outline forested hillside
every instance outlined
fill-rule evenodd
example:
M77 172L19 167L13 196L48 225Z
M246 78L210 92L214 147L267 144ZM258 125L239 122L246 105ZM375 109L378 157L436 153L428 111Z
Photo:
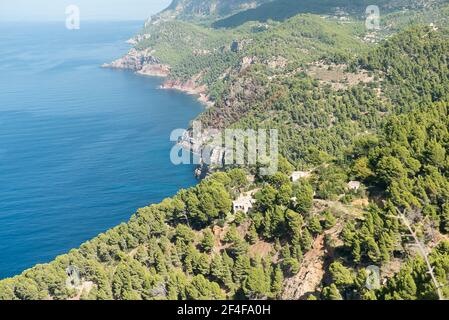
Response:
M271 1L272 0L211 0L174 0L167 9L160 14L167 15L180 19L187 20L193 19L198 20L211 20L215 18L225 17L252 8L256 7L261 4Z
M204 125L219 128L277 128L279 132L281 154L278 172L271 176L259 176L252 167L227 167L212 173L198 185L160 203L139 210L130 220L44 265L39 265L18 276L0 282L0 299L305 299L316 300L367 299L449 299L449 37L446 1L382 2L381 7L389 13L383 20L389 23L377 32L378 41L367 41L363 17L365 1L344 1L348 7L343 19L333 16L336 5L331 1L313 2L304 0L300 8L291 1L259 1L254 8L245 8L246 1L233 1L224 6L222 1L200 1L178 1L146 25L135 48L136 52L151 52L151 61L170 66L169 81L188 82L205 87L203 92L213 104L200 117ZM250 197L254 204L249 212L233 211L233 200ZM67 266L76 266L80 271L81 283L67 283ZM367 286L374 265L380 269L378 285ZM412 12L420 12L419 20L411 23ZM302 178L292 180L292 173L300 170ZM211 2L217 10L218 17L210 12Z

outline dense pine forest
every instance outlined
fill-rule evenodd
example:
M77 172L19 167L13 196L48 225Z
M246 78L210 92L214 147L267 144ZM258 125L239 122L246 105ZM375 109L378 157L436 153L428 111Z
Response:
M381 1L382 18L379 30L365 30L365 1L302 1L257 1L256 8L246 8L243 1L185 1L176 1L167 9L147 22L137 38L135 50L152 54L152 61L171 67L167 81L188 82L202 88L211 105L199 118L207 126L218 128L275 128L279 130L280 156L278 173L260 177L254 167L227 167L213 170L197 185L159 203L138 210L129 220L47 264L38 265L13 278L0 281L0 299L213 299L404 300L449 298L449 56L448 1ZM233 202L244 194L253 198L253 207L247 212L233 210ZM67 283L68 266L77 266L81 277L79 283ZM380 269L378 285L368 286L373 265ZM292 179L292 174L299 171L304 173L300 179Z

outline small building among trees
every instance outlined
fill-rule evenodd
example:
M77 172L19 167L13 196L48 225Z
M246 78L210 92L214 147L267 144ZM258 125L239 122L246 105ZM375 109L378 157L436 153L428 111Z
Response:
M244 194L234 201L233 202L233 213L236 213L240 211L246 213L248 213L251 208L252 208L255 201L251 195L249 194Z
M290 179L293 182L299 181L297 180L307 178L310 176L311 172L307 171L295 171L291 174Z

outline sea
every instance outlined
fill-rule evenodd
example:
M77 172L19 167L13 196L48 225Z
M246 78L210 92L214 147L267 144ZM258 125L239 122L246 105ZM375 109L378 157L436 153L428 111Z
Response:
M0 23L0 279L16 275L36 264L45 263L122 222L126 222L138 208L158 202L177 193L182 188L187 188L196 184L193 165L173 165L170 160L170 151L173 146L169 136L173 130L188 127L190 123L204 108L194 97L175 91L158 89L163 79L140 76L131 72L101 68L102 63L107 63L125 54L131 47L126 41L140 30L142 22L126 22L83 22L78 30L67 30L64 23Z

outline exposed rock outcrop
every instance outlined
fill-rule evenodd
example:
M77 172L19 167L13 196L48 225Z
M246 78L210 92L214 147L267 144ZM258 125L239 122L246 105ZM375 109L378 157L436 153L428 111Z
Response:
M228 16L247 9L255 8L261 4L271 1L272 0L217 0L213 1L195 0L173 0L169 7L161 13L165 16L171 15L172 17L180 19L197 18L205 18L211 16Z
M170 73L170 68L168 65L160 64L146 64L136 73L143 75L150 76L167 77Z
M185 93L195 95L205 94L206 92L207 87L204 85L199 85L192 79L189 80L185 82L183 82L179 80L168 80L164 82L161 86L162 89L174 89L185 92Z
M160 62L160 60L153 55L154 51L150 49L140 50L133 48L124 56L116 60L109 64L102 65L101 67L118 69L131 70L138 74L147 76L168 77L170 74L170 66ZM172 79L165 81L161 88L164 89L174 89L193 95L197 95L199 101L209 107L213 106L214 103L211 101L207 95L207 86L198 84L199 79L201 78L201 73L193 78L187 81Z
M194 78L187 81L173 80L171 79L166 81L161 85L161 89L173 89L181 91L191 95L197 95L199 101L209 107L213 106L215 104L209 98L207 94L207 85L199 85L196 80L200 77L198 76Z
M151 36L150 34L139 34L134 37L128 40L127 43L132 45L134 46L141 42L142 41L146 40L152 37Z
M144 50L138 50L133 48L124 56L116 60L109 64L104 64L103 67L106 67L120 69L126 69L134 71L140 71L146 65L160 65L160 61L152 55L152 50L148 49Z

